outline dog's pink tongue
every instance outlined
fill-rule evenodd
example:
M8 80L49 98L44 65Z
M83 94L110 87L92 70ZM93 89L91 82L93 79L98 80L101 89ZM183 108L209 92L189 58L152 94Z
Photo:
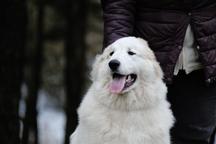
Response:
M109 87L110 91L113 93L119 93L123 90L125 83L126 79L125 75L124 77L118 78L114 78Z

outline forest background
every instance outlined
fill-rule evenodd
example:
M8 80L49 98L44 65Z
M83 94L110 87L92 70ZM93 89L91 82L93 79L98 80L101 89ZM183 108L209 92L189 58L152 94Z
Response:
M0 30L2 37L0 41L0 143L5 144L69 144L69 136L73 131L77 124L77 117L76 110L87 88L90 83L89 78L89 74L95 55L102 51L103 27L100 0L9 0L0 5L0 16L1 26Z

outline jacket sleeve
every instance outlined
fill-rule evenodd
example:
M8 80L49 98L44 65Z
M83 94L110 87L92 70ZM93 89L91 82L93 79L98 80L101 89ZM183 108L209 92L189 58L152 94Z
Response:
M133 34L134 24L135 6L136 0L101 0L103 12L104 28L104 48L118 39L123 37L132 36Z

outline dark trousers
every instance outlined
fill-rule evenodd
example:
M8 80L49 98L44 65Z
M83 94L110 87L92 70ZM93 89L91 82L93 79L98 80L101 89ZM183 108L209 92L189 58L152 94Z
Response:
M174 77L173 84L168 85L168 100L170 101L172 110L174 115L176 119L176 122L172 130L171 129L172 144L213 144L212 140L211 140L214 136L216 125L216 86L206 86L204 80L204 73L202 70L198 70L186 75L184 71L180 71L178 75Z

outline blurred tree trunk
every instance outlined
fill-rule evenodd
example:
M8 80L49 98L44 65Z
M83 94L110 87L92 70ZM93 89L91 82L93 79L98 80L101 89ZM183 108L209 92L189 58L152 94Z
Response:
M1 26L0 31L1 35L0 44L0 130L0 144L19 144L20 142L19 134L20 134L20 124L18 111L19 107L19 101L21 94L21 85L23 78L24 51L24 49L26 46L27 17L27 9L25 0L20 1L14 0L4 1L4 4L1 4L0 7L1 12L0 13Z
M39 87L40 89L41 79L42 62L43 54L43 43L44 37L43 37L44 17L44 5L43 0L38 0L37 3L38 10L36 34L37 34L36 39L36 47L31 53L32 56L30 68L30 74L29 79L27 83L29 92L28 95L26 102L27 104L26 111L26 115L24 119L24 126L22 144L38 144L38 135L37 116L37 112L36 108L38 95Z
M82 90L84 83L85 53L86 49L85 40L86 27L87 9L87 0L66 0L66 19L67 23L66 32L66 48L65 52L66 58L66 71L65 69L66 75L65 80L67 97L66 106L66 111L67 121L66 125L65 144L69 144L69 137L76 127L78 122L77 114L76 110L80 102L81 98Z

